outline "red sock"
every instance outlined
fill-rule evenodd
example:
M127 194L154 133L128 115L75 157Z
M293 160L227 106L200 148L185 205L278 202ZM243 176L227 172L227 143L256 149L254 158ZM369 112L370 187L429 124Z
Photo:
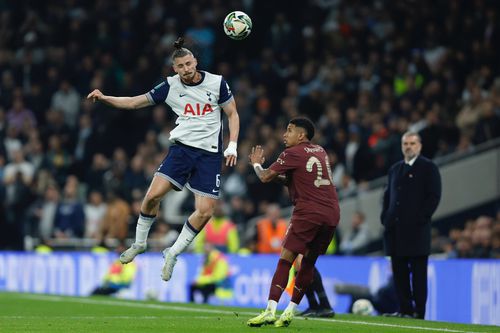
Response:
M281 296L287 285L289 276L289 272L292 265L293 264L283 259L280 259L273 277L270 289L269 296L269 300L273 300L278 302Z
M312 282L314 274L314 268L315 262L311 261L304 257L302 261L300 269L296 277L295 285L292 296L291 301L297 304L299 304L305 293L307 289Z

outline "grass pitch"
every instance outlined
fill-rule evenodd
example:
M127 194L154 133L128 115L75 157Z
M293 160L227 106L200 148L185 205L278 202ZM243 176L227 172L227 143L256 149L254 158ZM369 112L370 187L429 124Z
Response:
M271 326L252 328L246 326L247 319L258 314L259 309L238 308L169 303L122 300L114 298L96 297L69 297L34 294L0 293L0 332L10 333L19 332L83 332L87 333L102 332L165 332L174 333L195 332L199 333L222 332L270 332L278 330L290 332L358 332L383 333L428 332L500 332L499 326L470 325L384 317L369 317L350 315L338 315L333 319L308 319L296 318L288 328L275 328Z

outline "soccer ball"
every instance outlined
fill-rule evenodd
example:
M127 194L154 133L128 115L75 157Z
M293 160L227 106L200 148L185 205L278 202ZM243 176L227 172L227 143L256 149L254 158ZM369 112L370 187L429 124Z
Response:
M241 11L233 11L226 16L223 23L223 26L225 34L232 39L241 40L247 37L251 32L252 26L252 22L249 16L245 13Z
M151 301L158 301L159 297L159 292L155 289L150 288L145 291L145 299Z
M374 308L372 304L369 300L365 299L359 299L354 302L352 309L353 314L360 315L372 315L374 311Z

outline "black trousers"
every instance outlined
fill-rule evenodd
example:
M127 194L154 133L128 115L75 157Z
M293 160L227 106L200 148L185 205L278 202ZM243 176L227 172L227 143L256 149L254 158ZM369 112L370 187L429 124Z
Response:
M207 303L210 295L214 294L216 289L216 285L215 284L211 284L201 285L191 284L190 289L190 302L194 302L194 295L196 291L198 291L202 294L203 298L203 303Z
M118 289L102 286L103 287L99 287L94 290L91 295L111 295L117 292L118 290Z
M408 315L416 315L417 318L424 319L425 315L427 296L427 274L428 256L416 256L406 257L392 256L391 261L394 282L400 306L400 313Z

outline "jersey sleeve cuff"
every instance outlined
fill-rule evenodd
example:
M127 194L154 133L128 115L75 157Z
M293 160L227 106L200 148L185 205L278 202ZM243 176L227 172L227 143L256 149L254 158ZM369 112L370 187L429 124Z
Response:
M149 92L145 94L150 104L150 105L154 105L156 104L150 92Z
M234 97L232 96L230 96L227 100L223 102L218 104L221 108L222 108L231 102L232 99L233 101Z

